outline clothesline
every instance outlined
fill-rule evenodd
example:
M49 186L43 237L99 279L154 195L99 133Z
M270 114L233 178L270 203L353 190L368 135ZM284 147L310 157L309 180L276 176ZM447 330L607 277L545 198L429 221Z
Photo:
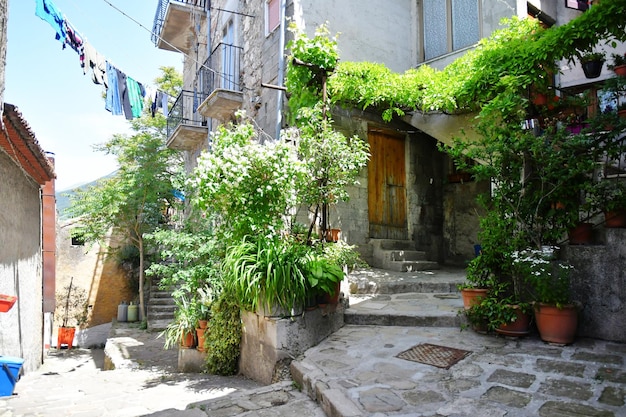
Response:
M69 45L79 56L79 62L85 76L90 70L92 74L91 80L96 84L103 85L106 90L106 96L105 109L115 115L124 115L128 121L140 117L143 111L145 98L149 99L153 116L158 108L162 109L164 116L168 116L169 94L154 88L148 87L126 74L116 67L93 47L73 26L65 16L56 6L52 0L36 0L35 14L43 20L49 23L55 31L55 38L61 42L64 50Z

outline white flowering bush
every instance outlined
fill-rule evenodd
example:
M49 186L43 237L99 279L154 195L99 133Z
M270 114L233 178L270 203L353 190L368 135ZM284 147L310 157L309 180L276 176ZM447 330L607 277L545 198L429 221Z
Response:
M572 266L569 264L559 260L556 255L559 248L554 246L543 246L542 249L528 249L521 251L512 252L513 265L516 271L530 287L529 289L535 301L560 306L571 303L570 294L570 281L569 279Z
M299 203L297 189L303 178L304 172L302 164L297 158L294 148L282 142L262 144L258 142L256 131L250 123L244 122L235 126L221 127L213 136L213 151L203 153L198 159L198 165L194 171L190 180L192 188L196 191L194 203L198 208L218 215L221 230L227 232L236 241L247 235L273 235L285 228L285 220L290 210Z

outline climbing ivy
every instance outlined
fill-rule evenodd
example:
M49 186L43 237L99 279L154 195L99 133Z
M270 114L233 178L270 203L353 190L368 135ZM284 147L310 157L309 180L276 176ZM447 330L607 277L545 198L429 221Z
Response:
M369 62L340 62L328 81L329 100L334 104L355 106L363 109L370 108L381 111L384 119L388 121L395 115L402 116L407 111L439 111L451 113L478 111L501 93L513 89L523 93L530 85L545 86L548 81L545 73L557 71L556 63L562 59L573 60L583 52L592 50L600 38L610 42L626 40L626 22L623 18L626 0L613 0L594 7L577 18L564 25L544 30L536 20L514 18L502 20L503 28L494 32L490 37L481 40L475 49L466 53L442 70L437 70L424 65L401 74L393 73L383 65ZM292 78L288 84L289 91L295 94L306 87L306 78ZM290 101L290 108L298 107L305 104L303 100ZM317 34L313 41L300 40L300 44L321 43ZM322 54L325 49L319 48L314 51Z

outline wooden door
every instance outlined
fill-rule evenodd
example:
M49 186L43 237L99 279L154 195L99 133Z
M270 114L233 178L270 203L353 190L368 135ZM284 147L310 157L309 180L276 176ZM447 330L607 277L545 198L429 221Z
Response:
M368 201L370 238L407 239L408 234L407 228L405 148L405 140L404 136L390 134L377 130L369 130L368 135L371 156L368 165Z

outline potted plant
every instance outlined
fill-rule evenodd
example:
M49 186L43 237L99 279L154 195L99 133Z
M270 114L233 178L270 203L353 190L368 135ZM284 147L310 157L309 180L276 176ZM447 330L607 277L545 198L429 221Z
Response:
M610 228L622 228L626 227L626 184L623 178L615 177L617 178L604 178L597 182L590 191L589 196L592 206L598 211L604 213L605 219L604 226Z
M265 237L267 236L249 237L227 249L223 265L226 284L239 299L243 308L268 317L287 317L301 314L306 298L306 279L302 270L302 260L311 248L289 236Z
M622 77L626 77L626 54L617 54L613 53L611 56L613 60L613 62L607 66L609 69L614 71L616 75Z
M304 262L303 272L307 280L307 292L318 300L318 304L337 304L339 299L340 291L340 284L344 277L343 269L338 265L325 258L322 254L313 251L309 253Z
M205 334L211 315L211 306L215 298L214 293L212 288L207 286L207 287L197 289L197 322L196 326L197 348L200 352L205 350Z
M61 318L61 324L57 329L57 349L61 349L64 344L68 349L72 349L76 328L81 326L87 322L88 312L87 294L85 290L73 284L73 276L69 284L56 294L57 304L60 310L59 315Z
M467 310L473 306L479 304L481 299L486 297L488 290L493 285L493 276L492 271L487 262L487 255L480 254L471 260L466 268L466 282L458 285L457 286L461 293L464 305L464 309Z
M198 319L197 305L189 299L187 295L179 295L174 297L176 308L174 315L174 320L157 336L165 338L164 348L169 349L176 346L183 348L191 348L195 346L196 338L195 330Z
M511 291L510 284L502 282L503 283L494 283L485 296L467 310L465 312L469 322L473 325L475 330L490 332L494 331L499 334L514 337L521 337L529 334L530 324L530 305L519 300Z
M605 60L605 56L603 52L587 52L580 55L580 60L584 73L587 78L591 79L599 77L603 67Z
M558 248L551 246L547 246L540 249L529 249L514 253L513 260L515 266L528 282L534 301L534 311L536 323L541 339L547 342L566 345L574 342L578 321L578 312L576 306L570 298L570 275L571 265L557 259Z

